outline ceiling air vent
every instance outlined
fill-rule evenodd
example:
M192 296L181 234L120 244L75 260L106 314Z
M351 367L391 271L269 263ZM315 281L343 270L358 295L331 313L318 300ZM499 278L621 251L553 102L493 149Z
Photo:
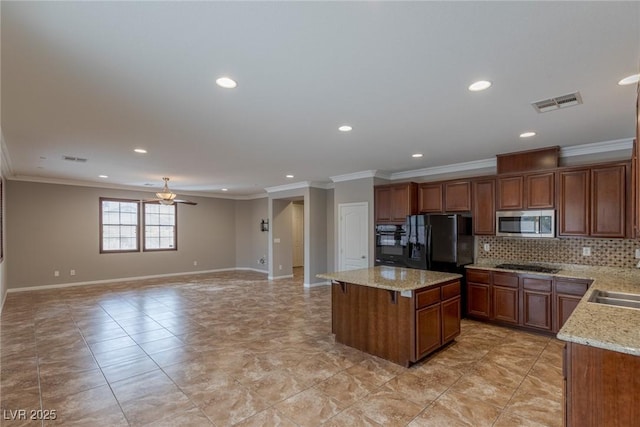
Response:
M67 155L63 156L63 158L64 160L69 161L83 163L87 162L88 159L84 158L77 157L73 156L66 156Z
M537 112L541 113L582 104L582 100L581 96L579 92L569 94L560 96L544 100L533 102L532 105Z

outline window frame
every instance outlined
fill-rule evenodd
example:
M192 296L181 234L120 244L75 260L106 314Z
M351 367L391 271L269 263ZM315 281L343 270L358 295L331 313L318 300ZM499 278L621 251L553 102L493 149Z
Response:
M163 205L158 201L150 201L148 202L142 202L142 210L141 208L140 213L142 220L142 232L141 236L142 242L142 252L153 252L176 251L178 250L178 210L177 203L173 203L172 205L166 205L171 206L174 208L173 241L173 247L169 248L147 248L146 223L146 205Z
M100 197L99 200L99 254L124 253L131 253L140 252L140 222L140 201L131 199L118 198ZM124 249L112 250L104 248L104 231L103 210L103 202L106 201L128 203L133 203L137 205L135 230L136 236L135 240L136 244L136 249Z

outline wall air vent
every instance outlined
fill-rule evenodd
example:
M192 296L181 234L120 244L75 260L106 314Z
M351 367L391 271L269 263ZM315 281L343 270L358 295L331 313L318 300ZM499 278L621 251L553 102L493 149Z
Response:
M583 102L581 96L579 92L568 94L544 100L533 102L532 105L537 112L541 113L582 104Z
M73 156L66 156L67 155L63 156L63 158L65 161L69 161L83 163L87 162L88 159L84 158L77 157Z

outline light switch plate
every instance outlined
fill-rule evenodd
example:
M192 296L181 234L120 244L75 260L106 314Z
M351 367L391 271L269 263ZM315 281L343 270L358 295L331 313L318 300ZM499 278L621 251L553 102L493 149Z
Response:
M636 249L635 250L635 257L636 259L640 259L640 248Z
M489 252L490 250L490 245L489 243L485 243L483 246L483 248L485 252Z

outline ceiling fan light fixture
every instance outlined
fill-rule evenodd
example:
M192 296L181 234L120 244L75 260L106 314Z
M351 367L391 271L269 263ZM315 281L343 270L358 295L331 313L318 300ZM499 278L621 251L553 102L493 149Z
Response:
M163 205L173 205L173 200L166 200L162 199L164 200L159 200L159 203Z

